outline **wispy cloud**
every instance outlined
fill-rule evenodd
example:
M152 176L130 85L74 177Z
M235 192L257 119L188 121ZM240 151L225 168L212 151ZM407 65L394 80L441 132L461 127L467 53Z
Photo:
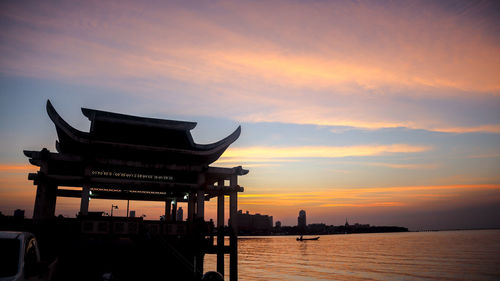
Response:
M500 152L494 151L490 152L492 153L471 155L467 158L476 159L493 158L499 158L500 156Z
M480 132L493 133L500 133L500 124L495 124L491 125L485 124L486 125L463 127L451 127L445 128L447 127L439 128L432 128L431 130L442 132L453 133L476 133Z
M435 169L439 167L439 165L433 163L427 164L417 164L397 163L388 163L376 162L372 162L370 163L362 163L366 165L367 165L384 167L396 169L404 169L421 170L419 169L428 170Z
M185 113L221 116L247 121L268 121L368 128L403 127L462 133L485 132L500 133L499 124L486 119L470 124L458 121L458 113L438 114L424 105L416 106L413 100L447 100L484 98L496 100L500 93L500 47L491 27L497 23L494 19L478 16L465 17L452 10L441 9L439 5L397 2L383 6L374 2L360 3L340 3L320 2L310 5L299 1L243 2L220 1L209 7L167 3L158 6L144 5L139 9L133 2L123 1L119 3L97 1L87 6L53 5L47 2L34 7L7 2L0 13L11 24L0 33L3 43L0 71L5 74L45 78L116 87L132 95L149 96L168 104L175 99L171 109ZM463 7L483 11L488 9L488 2ZM188 84L189 90L171 87L172 81ZM425 6L426 17L415 12ZM385 110L387 106L397 110Z

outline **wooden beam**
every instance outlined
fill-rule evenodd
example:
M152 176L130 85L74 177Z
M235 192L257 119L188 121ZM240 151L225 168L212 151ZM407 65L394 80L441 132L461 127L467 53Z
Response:
M171 194L162 193L128 193L117 190L112 191L98 190L91 188L90 193L91 191L90 199L105 199L126 200L128 199L134 201L154 201L165 202L165 197L175 198L179 202L186 202L187 200L183 199L183 195L176 196ZM82 191L80 190L57 189L57 196L60 197L81 198Z
M159 162L150 162L127 160L116 159L112 158L107 158L97 157L91 160L94 164L104 165L119 166L140 168L160 170L185 171L189 171L200 172L204 170L204 167L201 165L193 165L171 164L166 164ZM67 154L55 153L51 152L47 153L47 156L43 156L42 152L36 151L24 150L23 153L35 163L31 163L35 165L44 157L48 159L45 159L54 162L61 162L62 165L65 162L84 162L85 160L81 155Z
M241 166L237 166L237 167L230 168L220 167L208 167L207 172L207 174L214 175L226 176L237 175L246 175L249 171L245 169L244 170Z
M206 193L212 197L217 196L221 194L225 195L229 195L234 192L243 192L244 190L244 188L240 186L236 185L237 186L227 186L220 188L216 186L208 186L206 189Z
M170 182L147 181L143 180L136 180L116 178L89 177L88 180L92 187L119 187L120 189L129 190L137 189L144 190L150 190L154 191L157 190L174 189L177 191L189 192L191 190L197 190L198 186L197 184ZM61 186L82 187L86 181L86 177L82 176L52 175L46 175L41 172L36 173L31 173L27 176L29 180L44 182L44 181Z
M218 254L220 250L219 250L218 246L208 246L205 251L205 253L210 254ZM222 254L229 254L231 249L230 246L224 246L222 250ZM220 272L218 268L217 270L218 272L222 274L221 271Z

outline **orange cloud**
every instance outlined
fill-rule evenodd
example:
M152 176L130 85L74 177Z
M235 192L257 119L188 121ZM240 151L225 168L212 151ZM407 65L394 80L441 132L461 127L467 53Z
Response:
M232 167L242 165L243 162L246 168L259 167L277 167L282 165L282 163L297 162L297 160L293 159L278 159L260 158L244 159L233 157L222 157L217 160L213 165L224 167Z
M321 207L388 207L399 206L403 206L407 205L401 202L377 202L376 203L372 203L348 204L344 204L340 203L336 204L323 204L319 206Z
M38 170L38 167L34 166L30 164L0 164L0 172L14 172Z
M335 158L353 156L371 156L398 153L415 153L429 151L431 148L427 146L417 146L405 144L394 144L392 145L371 145L349 146L312 146L290 147L236 147L229 150L224 153L222 159L223 161L238 159L243 162L247 159L251 159L255 158L260 159L274 159L278 158L282 159L293 158Z
M450 199L457 200L462 198L462 200L471 194L493 191L500 199L500 184L481 184L475 185L469 184L467 185L447 185L425 186L405 186L387 187L355 188L347 189L335 188L319 191L288 193L260 193L256 194L246 193L239 195L241 205L277 206L286 207L304 207L308 206L333 207L408 207L426 203L430 201L443 202L450 204Z

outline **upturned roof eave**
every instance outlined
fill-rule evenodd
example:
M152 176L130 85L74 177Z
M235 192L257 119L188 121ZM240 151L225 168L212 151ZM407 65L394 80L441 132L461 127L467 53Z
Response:
M59 136L59 140L66 139L68 138L77 143L85 145L103 145L126 150L136 150L163 153L161 152L193 156L205 158L208 164L215 162L230 145L240 136L241 130L240 126L231 134L227 137L217 142L210 144L200 144L192 143L192 149L183 149L167 147L143 145L137 144L119 143L106 141L102 141L97 139L90 139L91 137L89 133L80 131L74 128L70 125L60 116L52 105L48 99L46 108L48 115L55 125L57 130L58 135L64 133L63 137ZM82 109L83 113L91 114L93 110ZM163 120L166 121L173 121L171 120Z
M50 119L51 119L56 127L58 133L63 132L69 137L73 140L79 143L85 144L89 144L89 140L90 136L89 133L83 132L76 129L67 123L57 112L49 100L47 100L46 109Z
M228 146L238 139L241 133L241 126L238 126L236 130L228 136L225 138L221 140L214 143L208 144L197 144L193 142L195 148L199 150L209 150L213 149L217 147L225 146L227 145Z

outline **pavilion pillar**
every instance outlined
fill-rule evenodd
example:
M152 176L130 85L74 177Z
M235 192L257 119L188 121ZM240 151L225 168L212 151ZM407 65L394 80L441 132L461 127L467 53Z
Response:
M194 220L195 212L195 207L196 201L195 194L194 192L190 192L188 196L188 220L192 222Z
M198 190L197 193L197 212L196 217L201 220L203 221L204 219L204 200L205 202L204 190Z
M43 219L43 215L42 213L44 209L46 209L44 205L45 199L44 201L45 196L46 184L42 183L39 183L37 187L36 195L35 199L33 215L33 220Z
M88 184L84 184L82 190L81 200L80 211L80 215L84 216L88 215L89 204L90 192L90 185Z
M177 202L178 201L174 200L172 206L171 222L172 221L176 221L177 209Z
M195 225L197 225L196 228L198 228L197 235L200 235L200 237L203 237L205 233L204 232L203 227L201 227L204 222L204 200L205 198L203 189L197 190L196 203L197 208L196 213L196 221ZM203 272L203 261L204 253L200 252L198 252L195 257L196 261L196 272L201 273Z
M52 184L47 186L47 191L48 209L47 216L48 218L56 216L55 215L56 204L57 198L57 192L58 186L56 185L52 185Z
M81 200L80 211L80 215L84 216L88 215L89 204L90 198L90 183L91 169L90 165L85 166L84 176L85 180L83 185L82 188Z
M48 219L54 217L55 213L56 202L57 194L57 186L53 185L46 181L47 180L42 179L37 186L37 190L35 200L33 216L33 220L39 220ZM44 159L40 166L40 173L47 175L48 173L48 161Z
M48 219L54 217L55 214L57 186L45 182L38 184L37 189L34 207L33 220L39 220Z
M222 193L218 195L217 208L217 271L224 276L224 194ZM224 180L218 180L218 189L222 191L224 184Z
M196 216L195 223L197 230L196 236L198 234L201 239L206 233L204 222L204 210L206 179L206 175L203 173L199 173L197 183L198 185L196 193ZM196 272L203 274L204 252L200 250L196 255L195 260L196 258L196 267Z
M172 204L172 200L170 199L166 199L165 202L165 221L167 221L167 222L171 220L171 214Z
M237 210L237 191L232 191L230 194L230 202L229 206L230 210L230 281L237 281L238 277L238 260L237 237L238 233ZM230 183L230 187L234 189L237 185L237 175L231 175Z
M196 218L201 219L203 222L204 218L204 203L205 199L204 192L206 182L206 178L204 173L200 173L199 175L198 173L198 182L197 199Z

